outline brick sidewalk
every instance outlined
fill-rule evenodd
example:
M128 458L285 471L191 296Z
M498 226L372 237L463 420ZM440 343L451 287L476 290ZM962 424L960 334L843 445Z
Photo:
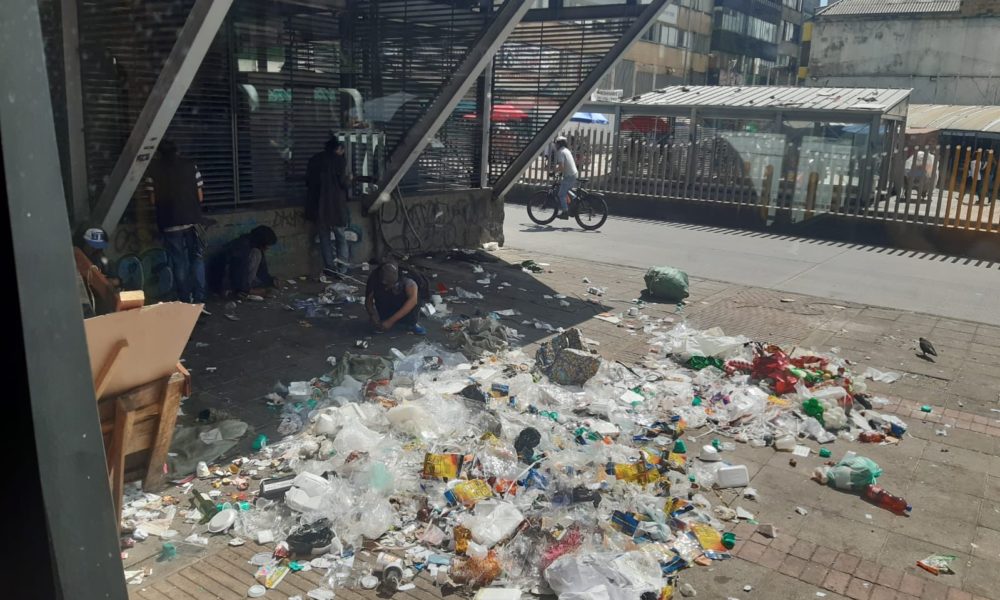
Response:
M913 517L897 517L849 495L815 484L808 477L821 460L814 453L790 467L787 454L740 445L729 461L747 465L761 498L756 504L723 491L717 495L727 504L740 505L780 529L776 540L752 536L746 526L736 529L742 540L735 560L685 571L681 576L707 598L816 598L819 591L829 599L847 597L859 600L1000 597L1000 474L1000 403L1000 328L985 325L691 278L691 299L679 315L674 305L648 304L643 312L655 317L685 318L695 328L721 327L726 333L821 351L836 348L839 355L878 370L902 372L903 378L894 384L869 383L869 388L892 401L887 408L909 422L911 434L897 447L834 443L834 457L851 448L877 461L885 472L879 483L914 504ZM325 370L327 355L339 355L366 334L359 306L348 307L343 318L300 325L301 314L280 310L280 302L240 307L241 322L213 321L197 330L185 355L195 374L196 395L184 406L187 413L206 407L224 408L264 432L273 431L275 418L258 400L275 382L312 377ZM522 318L536 318L558 327L580 326L588 337L598 340L603 357L633 363L649 355L644 334L592 318L601 311L623 312L644 286L640 269L503 250L496 255L508 264L530 259L549 264L548 271L532 277L502 263L485 266L511 287L489 291L481 304L451 307L459 313L516 308L524 314L511 324L525 334L529 348L544 338L544 332L519 324ZM139 593L140 588L156 589L179 576L191 598L242 597L252 580L236 570L211 585L216 588L225 580L226 593L209 591L204 578L214 572L203 557L165 567L156 564L149 585L129 587L134 597L155 598L171 594ZM447 285L479 290L467 263L433 261L430 269ZM915 567L915 561L933 553L956 554L955 575L934 577ZM372 352L385 352L393 345L404 350L417 341L412 335L373 338ZM916 357L915 341L921 336L931 339L942 356L933 364ZM441 595L426 581L413 591L396 597L427 600ZM587 294L583 277L608 290L597 306ZM542 296L565 293L569 308ZM152 564L137 548L130 564ZM203 581L204 596L191 592L191 580ZM235 551L224 547L208 549L208 556ZM192 564L202 564L193 575L185 575ZM795 513L797 505L808 509L805 516ZM924 404L933 407L930 414L919 411ZM432 328L430 340L443 339Z

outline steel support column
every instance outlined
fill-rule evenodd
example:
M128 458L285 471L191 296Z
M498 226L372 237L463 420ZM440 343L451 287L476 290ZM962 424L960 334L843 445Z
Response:
M481 125L481 137L480 160L480 178L479 187L484 188L489 187L489 165L491 122L491 118L483 118ZM484 70L482 78L483 82L480 95L479 115L492 115L493 74L492 61L489 62Z
M493 87L493 60L489 60L485 67L481 79L481 84L478 91L478 97L477 110L480 115L489 115L490 117L481 119L480 143L479 180L479 188L487 188L489 184L489 162ZM487 15L492 12L492 0L481 0L481 8Z
M71 223L76 226L86 221L90 212L90 205L86 164L86 148L84 135L83 100L80 63L77 0L61 0L61 27L63 47L64 81L66 104L66 122L70 179L66 184L67 190L71 205Z
M521 175L523 171L545 145L573 115L607 71L639 38L649 27L654 19L670 0L652 0L650 4L646 5L620 39L608 52L550 119L534 137L500 177L494 186L494 196L503 197Z
M144 106L105 187L100 196L90 221L101 225L109 233L116 227L173 117L224 20L233 0L196 0Z
M35 546L48 545L49 556L39 556L38 582L28 577L14 583L13 590L50 587L60 599L127 599L99 421L78 294L72 250L38 8L36 0L3 0L0 4L0 85L5 89L0 108L0 134L7 215L0 222L5 231L3 268L12 270L8 288L13 307L7 374L11 415L23 415L31 430L10 430L8 437L35 441L10 452L18 464L11 467L27 474L36 468L35 481L12 480L9 495L25 495L23 512L7 517L15 538ZM32 484L40 485L44 514L43 523L36 520L39 506L30 499ZM16 557L8 566L23 575ZM32 539L18 538L17 531L29 532ZM31 592L10 591L13 596L32 596Z
M390 155L384 172L378 184L379 195L368 209L372 213L389 200L390 195L430 141L450 116L460 101L493 58L495 54L520 22L530 7L529 0L507 0L493 18L451 77L442 87L421 118L413 125ZM479 115L489 123L490 114Z
M548 8L538 8L530 10L524 18L524 22L541 22L604 19L617 19L639 15L643 7L630 0L626 5L609 3L587 6L579 6L565 7L561 4L557 5L553 1Z

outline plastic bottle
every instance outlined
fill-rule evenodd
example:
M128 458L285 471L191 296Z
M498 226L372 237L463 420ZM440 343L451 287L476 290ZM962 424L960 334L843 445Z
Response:
M860 442L865 443L877 443L881 442L885 439L885 435L883 433L875 431L865 431L860 434L858 438Z
M909 513L913 507L907 503L905 499L889 493L879 486L872 484L866 487L864 491L864 496L866 500L876 505L896 513L901 514Z
M791 452L794 448L796 444L796 441L794 437L790 435L783 435L783 436L776 438L774 442L774 446L776 450L781 451Z

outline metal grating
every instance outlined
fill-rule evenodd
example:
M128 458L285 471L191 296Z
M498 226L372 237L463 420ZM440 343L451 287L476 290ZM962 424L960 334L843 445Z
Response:
M521 23L501 49L494 64L493 105L509 105L524 113L524 118L500 120L495 118L490 127L490 182L495 182L517 156L528 141L533 138L622 36L633 20L629 18L582 21L536 22Z
M351 26L358 44L354 49L359 65L357 87L375 108L365 115L376 129L384 132L387 156L395 148L411 125L421 116L488 24L489 15L481 11L481 3L473 0L442 2L423 0L366 0L352 3L355 19ZM398 186L405 193L423 192L442 189L475 187L478 180L480 119L476 112L477 98L474 87Z
M320 150L331 132L359 146L354 171L377 177L381 162L423 112L489 21L479 0L374 0L349 2L343 12L328 5L268 0L245 0L234 5L166 133L199 165L205 180L206 206L220 208L259 203L299 203L304 196L304 175L309 156ZM194 0L155 0L139 3L128 0L79 0L89 191L93 198L101 192ZM478 95L470 92L400 186L407 192L474 186L478 183L481 119L476 113ZM343 89L360 92L360 105ZM134 216L135 202L126 217Z
M331 133L347 126L351 106L340 94L342 67L341 15L334 11L266 2L238 3L230 17L234 41L230 69L234 76L232 104L235 115L234 135L220 136L220 144L236 145L238 160L233 176L238 182L240 204L301 203L305 196L305 170L310 157L321 150Z
M81 69L89 194L93 199L99 195L122 149L191 6L194 0L153 0L139 4L128 0L80 0L78 9Z
M961 0L839 0L817 11L817 16L827 17L838 16L875 15L894 14L957 13L960 9Z

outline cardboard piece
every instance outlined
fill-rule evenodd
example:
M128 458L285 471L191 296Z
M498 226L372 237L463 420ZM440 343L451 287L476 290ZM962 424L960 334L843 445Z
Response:
M113 396L168 376L176 371L178 361L186 345L200 314L202 305L177 302L168 302L91 318L84 321L92 374L96 385L101 378L100 397Z

